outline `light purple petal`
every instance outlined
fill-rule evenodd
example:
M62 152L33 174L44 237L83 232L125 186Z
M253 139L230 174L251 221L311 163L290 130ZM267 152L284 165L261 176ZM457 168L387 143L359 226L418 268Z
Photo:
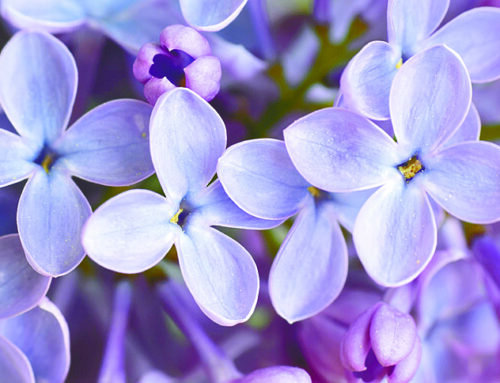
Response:
M455 144L467 141L475 141L479 140L480 133L481 129L481 122L479 114L475 106L471 103L470 109L464 121L461 125L444 144L446 146L451 146Z
M42 1L22 0L3 0L1 5L2 9L2 16L14 25L21 29L42 29L53 33L57 33L74 30L80 26L85 22L85 13L80 1L70 0L46 0Z
M200 33L194 29L184 25L179 24L175 25L170 25L164 29L162 31L160 35L160 45L170 51L173 50L180 50L185 52L194 59L211 54L211 50L210 45L205 37Z
M56 171L51 171L48 175L41 167L29 180L24 189L20 198L17 216L17 220L20 237L28 260L35 270L45 275L58 276L68 273L80 263L85 254L80 242L80 232L85 221L91 213L91 209L85 197L72 180L67 176Z
M64 382L69 370L70 357L69 331L66 321L57 307L47 299L44 299L40 305L26 313L6 320L0 325L0 333L21 349L30 361L37 382Z
M271 139L259 139L239 143L230 147L219 160L217 170L219 178L227 193L236 204L249 213L259 217L271 219L280 219L287 218L295 214L303 205L309 193L307 189L310 185L298 172L290 159L283 141Z
M445 149L426 159L425 164L427 170L424 174L425 187L435 201L451 214L462 220L477 223L491 223L500 219L500 149L496 144L485 142L466 142Z
M246 321L253 312L256 304L259 285L257 269L251 256L240 244L224 234L214 229L206 227L197 227L192 225L187 227L185 231L176 242L181 270L185 281L191 293L203 312L211 319L220 325L229 326Z
M375 189L368 189L370 190L365 190L347 193L334 193L330 194L329 198L334 207L336 216L340 224L350 232L352 232L356 218L362 206L373 193Z
M460 55L469 71L472 82L487 82L492 81L500 77L500 40L498 36L500 32L500 9L493 7L479 7L463 13L452 20L440 29L428 39L422 43L422 47L428 47L438 44L444 44L452 49Z
M403 51L410 53L414 53L415 44L427 37L437 28L443 19L448 9L450 0L389 0L387 13L388 17L388 40L391 44L395 44L402 47Z
M132 190L123 193L108 201L97 209L85 225L82 236L82 243L89 257L103 267L122 273L139 273L152 267L162 259L171 247L175 239L180 233L180 227L170 221L177 212L177 207L160 195L147 190Z
M38 32L19 32L9 41L0 54L0 101L9 119L17 131L24 137L29 138L40 144L53 142L66 127L71 113L76 92L77 80L77 71L75 62L71 54L64 44L54 37L46 33Z
M408 356L397 364L394 368L392 372L387 378L389 383L401 383L410 382L416 373L419 367L422 354L422 346L420 340L421 339L416 335L414 344L412 350Z
M365 118L347 110L335 108L326 108L318 111L301 118L285 129L284 134L286 146L292 160L298 170L306 180L316 187L333 192L344 192L367 189L381 185L388 180L398 175L395 165L399 162L398 148L395 142L377 126Z
M45 295L49 287L51 279L36 273L28 263L18 235L14 234L0 237L0 309L0 318L4 318L24 312L34 307Z
M132 6L125 7L118 11L110 12L104 17L98 19L99 28L107 35L133 54L137 53L142 45L152 41L156 41L162 30L165 26L181 22L181 16L171 4L172 2L161 0L145 0L141 1L135 1ZM103 2L101 0L98 5L101 7Z
M374 313L381 304L381 302L368 309L356 318L350 325L342 340L341 347L341 353L342 363L347 370L354 371L363 371L367 369L365 363L367 356L371 349L370 334L370 326L372 317Z
M154 171L149 149L149 120L152 109L150 105L144 102L133 100L115 100L99 106L83 116L71 127L57 144L56 150L62 157L57 163L57 167L61 166L69 170L71 174L95 183L116 186L130 185L151 175Z
M242 378L235 381L232 383L260 383L264 382L269 383L311 383L311 379L309 375L305 370L296 367L280 366L274 366L256 370Z
M0 380L3 382L30 383L35 383L34 375L29 361L22 351L8 340L2 336L0 336Z
M371 344L375 355L379 363L385 367L394 365L406 358L412 351L417 335L416 325L412 317L408 314L403 313L386 304L382 304L375 312L372 317L370 331Z
M247 229L267 229L275 227L281 224L284 220L268 220L255 217L247 213L241 209L232 201L224 190L218 179L207 188L197 195L191 200L191 204L194 209L193 215L196 219L200 219L206 224L210 226L220 226Z
M470 108L472 90L469 76L463 62L457 54L444 46L436 46L414 56L405 63L394 78L390 96L390 107L393 126L398 142L407 148L411 155L419 151L429 151L435 148L451 136L463 122Z
M353 239L360 259L367 273L380 285L394 287L408 283L421 273L433 255L436 245L437 230L435 221L428 198L418 185L412 184L419 180L413 180L408 184L401 180L397 180L384 186L375 192L362 207L357 217L353 232Z
M217 94L220 88L220 80L222 75L220 62L218 58L212 55L208 55L197 59L187 66L184 70L186 78L186 87L192 90L198 94L204 99L208 101L212 100Z
M185 88L177 88L159 99L154 108L150 124L150 142L152 159L159 179L167 196L178 202L191 193L196 193L210 181L215 172L218 159L225 150L226 142L226 134L224 122L214 109L204 100L192 91Z
M348 260L347 247L342 233L336 219L335 209L332 203L327 201L315 203L314 198L309 197L307 204L298 216L282 245L272 266L269 278L269 287L272 303L278 314L291 323L305 319L314 315L326 308L338 295L343 287L347 276Z
M0 129L0 187L6 186L20 181L26 178L36 169L36 165L31 160L37 155L37 149L36 145L30 145L28 142L17 135L3 129Z
M355 55L346 68L343 73L340 81L343 98L343 107L356 111L371 119L380 120L389 118L389 95L393 79L398 70L397 65L401 58L401 53L398 48L382 41L374 41L366 45L360 52Z
M248 0L180 0L180 4L183 15L187 22L189 24L198 30L214 32L222 29L232 22L239 14Z
M176 381L169 377L163 372L159 370L151 370L146 373L142 375L138 383L173 383Z

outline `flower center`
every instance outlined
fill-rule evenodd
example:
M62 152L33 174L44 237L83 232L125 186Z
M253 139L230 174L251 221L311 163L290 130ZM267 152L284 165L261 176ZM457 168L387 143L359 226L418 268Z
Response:
M179 209L177 212L170 220L171 223L176 224L182 227L183 227L186 222L188 216L190 212L189 211L189 210L183 208L179 208Z
M185 86L186 81L184 69L186 67L194 61L194 58L183 51L174 49L164 53L156 54L153 58L153 65L150 67L149 72L153 77L160 78L166 78L173 84L177 86Z
M424 170L426 169L424 167L416 155L414 155L406 162L399 165L398 164L398 169L404 177L406 181L407 182L408 182L415 177L415 175Z
M39 165L44 169L47 174L50 170L56 161L58 157L57 153L54 152L48 145L44 145L43 149L38 154L37 158L35 158L33 162Z

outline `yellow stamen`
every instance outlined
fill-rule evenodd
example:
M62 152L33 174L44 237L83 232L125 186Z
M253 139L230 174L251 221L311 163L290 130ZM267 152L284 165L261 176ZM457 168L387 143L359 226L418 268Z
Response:
M417 158L415 155L414 157L410 158L407 162L399 166L398 165L398 170L402 173L406 180L409 180L413 178L417 173L423 169L423 167L421 163Z
M321 192L316 188L312 186L311 186L307 188L310 193L313 197L319 197Z
M49 173L49 170L53 162L53 157L49 154L48 156L47 154L41 164L42 168L44 169L46 173Z
M400 69L402 67L403 63L403 59L402 58L397 62L396 67L396 69Z
M183 210L181 207L176 214L171 218L170 222L174 224L177 224L179 219L180 214L184 211Z

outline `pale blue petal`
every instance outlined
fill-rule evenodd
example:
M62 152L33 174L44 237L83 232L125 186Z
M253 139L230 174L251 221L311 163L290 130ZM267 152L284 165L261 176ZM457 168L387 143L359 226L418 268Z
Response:
M431 259L436 246L437 234L436 224L429 201L424 192L412 181L408 184L401 180L395 180L376 191L361 208L353 230L353 238L358 255L367 273L380 285L394 287L408 283L420 274Z
M426 189L435 201L451 214L462 220L477 223L491 223L500 219L500 148L496 144L485 142L466 142L449 147L437 153L433 156L425 159L426 172L423 173Z
M365 118L347 110L336 108L326 108L308 115L296 121L284 131L285 142L292 161L302 176L314 186L332 192L347 192L372 188L380 185L399 174L395 167L400 161L397 144L384 132L377 126Z
M160 195L147 190L132 190L123 193L106 202L96 210L85 225L82 235L82 243L89 257L97 263L106 268L123 273L138 273L150 268L159 262L166 254L181 231L180 227L170 221L177 212L177 207Z
M398 142L407 148L410 156L418 152L427 152L432 150L448 139L463 122L470 108L472 92L470 79L463 62L457 54L444 46L436 46L412 57L399 70L394 79L390 95L390 105L391 115L394 131Z
M336 219L335 208L329 201L315 202L313 197L309 197L307 204L298 216L282 245L272 266L269 278L269 287L272 303L279 315L291 323L305 319L317 314L324 309L338 296L344 285L347 276L348 260L347 247L342 233Z
M133 100L114 100L99 106L83 116L68 130L54 148L61 157L54 166L65 168L73 175L95 183L116 186L131 185L153 174L154 170L149 151L149 120L152 109L150 105L144 102Z
M8 319L1 323L0 328L0 333L22 350L29 360L32 366L36 381L41 382L59 383L64 381L68 373L70 364L70 355L69 332L67 324L59 309L51 302L47 299L44 299L39 306L22 315Z
M342 106L360 113L369 118L377 120L389 119L389 95L393 79L398 70L397 65L401 58L401 53L399 49L385 42L379 41L375 41L368 44L357 53L349 63L343 73L340 81L343 98L342 101Z
M221 325L230 326L247 321L255 309L259 287L259 280L256 265L249 253L238 243L224 234L212 228L204 227L188 226L176 242L181 270L185 281L191 293L203 312L211 319Z
M118 11L110 12L103 18L98 18L99 27L107 35L133 54L137 54L141 46L149 42L158 40L160 33L165 26L173 24L182 23L182 19L180 13L175 12L176 10L169 1L161 0L146 0L144 1L136 1L130 6L124 8ZM100 1L98 6L102 7L102 1Z
M210 186L194 197L191 201L191 206L194 210L192 214L194 219L200 219L206 224L210 226L220 226L247 229L269 229L279 225L285 220L270 220L258 218L251 215L241 209L232 201L224 190L219 180L215 180Z
M29 361L22 351L8 340L2 336L0 336L0 381L5 382L28 383L35 383L35 380L32 368Z
M467 141L475 141L479 140L480 133L481 129L481 122L479 114L475 106L471 103L470 109L464 121L461 125L444 144L444 146L451 146L455 144Z
M236 204L244 210L251 214L262 218L273 219L280 219L287 218L295 214L303 205L309 193L307 189L310 185L298 172L290 159L283 141L272 139L261 139L241 142L229 148L219 160L217 170L219 178L227 193Z
M85 12L80 1L74 0L45 0L41 1L25 0L3 0L1 5L2 9L2 16L14 25L21 29L42 29L49 32L55 33L59 33L73 30L85 23Z
M450 0L389 0L387 13L388 17L388 41L401 47L404 52L408 52L410 55L414 53L415 44L427 37L438 27L447 12Z
M469 71L472 82L488 82L496 79L500 77L500 41L498 38L500 31L500 9L493 7L479 7L463 13L452 20L440 29L422 44L422 48L428 47L438 44L444 44L452 49L460 55Z
M180 202L183 198L200 191L211 179L215 173L218 159L225 150L226 142L226 132L224 122L214 109L202 98L187 88L178 88L161 97L156 104L151 117L150 128L150 139L151 153L155 169L164 191L173 201Z
M188 24L199 30L208 31L217 31L222 29L232 22L239 14L248 0L180 0L180 4L182 12Z
M0 318L4 318L24 312L36 306L46 293L50 284L51 278L43 276L35 272L28 263L18 235L15 234L0 237Z
M71 54L64 44L54 37L46 33L38 32L19 32L9 41L0 54L0 101L9 119L17 131L24 137L29 138L39 144L50 143L57 139L67 125L72 109L77 87L77 71L75 62Z
M45 275L58 276L68 273L80 263L85 254L80 242L80 236L81 228L92 211L85 197L72 180L67 176L56 171L51 171L48 175L41 167L29 180L22 193L18 207L17 220L20 237L28 260L35 270Z
M20 181L28 177L37 167L31 160L37 155L37 149L36 145L31 145L19 136L4 129L0 129L0 187L6 186Z

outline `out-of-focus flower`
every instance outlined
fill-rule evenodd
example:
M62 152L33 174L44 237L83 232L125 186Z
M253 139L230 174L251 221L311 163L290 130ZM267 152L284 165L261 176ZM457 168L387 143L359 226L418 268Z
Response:
M247 320L253 311L256 303L259 283L256 266L250 255L239 243L210 226L220 226L261 229L273 227L282 222L258 219L249 215L235 205L226 194L218 181L206 186L215 174L217 161L224 151L226 144L226 133L223 121L214 109L205 101L189 89L179 88L162 96L155 106L151 119L151 153L157 174L167 198L147 190L134 190L123 193L102 205L87 222L83 235L83 244L90 257L102 266L118 272L137 273L150 268L160 261L175 242L184 279L194 298L207 316L222 325L232 325Z
M76 92L77 72L73 58L65 46L53 36L39 32L20 32L13 37L0 54L0 99L5 112L19 135L0 129L0 186L5 186L29 178L20 199L17 214L18 231L29 262L37 271L46 275L58 276L69 272L78 265L85 255L80 242L80 230L91 211L88 201L70 177L74 175L92 182L110 185L129 185L147 177L154 172L149 152L148 125L151 108L147 103L133 100L112 101L93 110L81 118L66 132L66 127L72 108Z
M409 60L395 77L390 96L391 116L397 143L378 127L363 117L343 109L333 108L321 110L299 120L285 130L285 141L292 160L301 174L316 187L333 192L342 192L366 189L381 186L362 207L354 225L353 238L359 257L369 275L380 284L387 286L398 286L409 282L423 270L433 255L436 245L436 225L428 194L443 208L460 219L477 223L489 223L500 219L500 150L495 144L473 141L455 141L454 135L467 115L471 101L471 85L467 70L458 55L444 46L436 46L418 54Z
M135 61L133 67L134 76L144 85L144 95L153 106L161 95L177 87L187 87L209 102L219 92L221 72L220 60L211 54L210 46L206 39L194 29L180 25L173 25L164 29L160 36L160 44L148 43L141 48Z

